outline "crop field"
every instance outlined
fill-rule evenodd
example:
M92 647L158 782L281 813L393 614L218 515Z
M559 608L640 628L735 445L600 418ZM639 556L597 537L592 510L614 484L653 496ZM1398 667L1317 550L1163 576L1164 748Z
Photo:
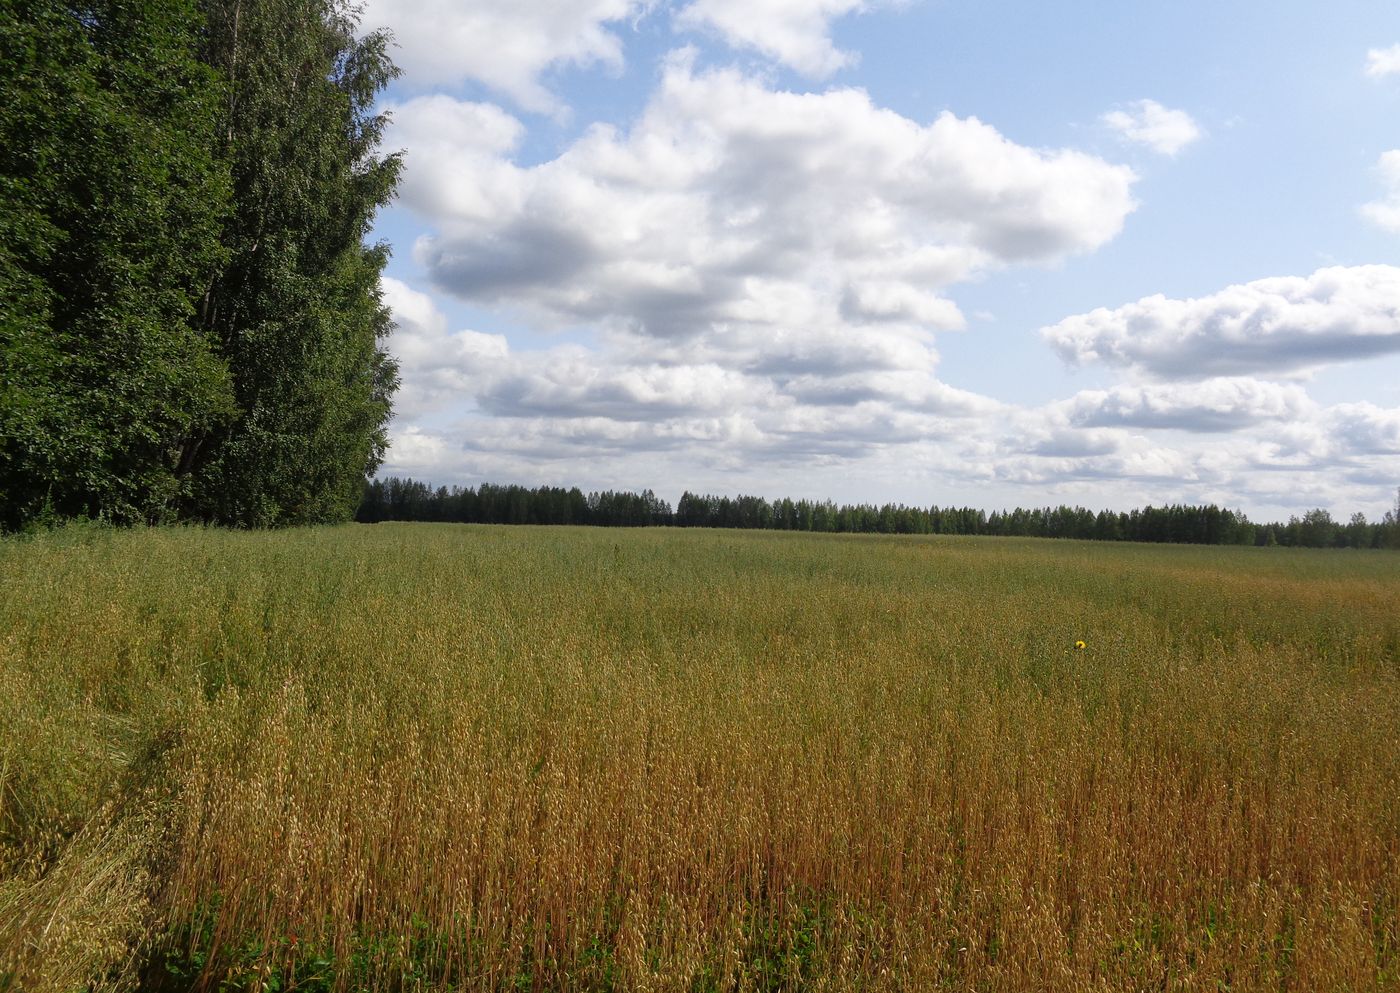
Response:
M66 530L0 545L0 989L29 990L1006 990L1400 990L1400 555L1376 552L1176 547L996 539L387 524L279 532Z

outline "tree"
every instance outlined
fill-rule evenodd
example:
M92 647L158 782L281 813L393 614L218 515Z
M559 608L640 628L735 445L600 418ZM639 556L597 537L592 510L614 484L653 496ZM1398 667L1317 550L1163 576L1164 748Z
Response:
M1400 548L1400 486L1396 490L1395 507L1386 512L1381 525L1377 530L1375 542L1379 547Z
M1370 548L1373 542L1373 533L1375 529L1367 520L1364 513L1356 512L1351 517L1344 530L1345 538L1344 542L1347 547L1358 548Z
M201 20L192 0L78 0L8 0L0 5L0 528L16 528L41 515L98 517L130 523L168 517L180 497L179 447L182 437L214 428L234 411L230 378L210 335L190 322L193 301L225 258L218 234L230 199L226 171L213 154L218 78L197 57Z
M228 260L200 297L197 327L215 341L230 370L238 415L228 422L188 431L182 439L179 466L193 480L186 512L204 520L246 526L273 526L349 519L360 499L363 479L378 467L387 443L385 431L397 378L395 365L379 345L392 326L377 289L388 247L363 244L376 212L394 195L400 158L377 151L386 119L373 111L376 95L396 73L382 32L356 38L353 10L337 0L202 0L207 19L204 59L224 75L215 151L232 176L233 211L223 230L222 245Z
M1336 544L1337 526L1331 516L1330 512L1323 508L1317 508L1306 512L1299 523L1295 544L1305 547L1324 548Z

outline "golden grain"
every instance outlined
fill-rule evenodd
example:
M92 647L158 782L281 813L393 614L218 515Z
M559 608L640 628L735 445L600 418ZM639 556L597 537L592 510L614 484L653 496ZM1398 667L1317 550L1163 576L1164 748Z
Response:
M53 536L0 546L0 974L25 991L165 983L167 988L562 990L1375 990L1400 988L1400 557L1377 553L1175 548L985 539L382 525L268 534L183 530Z

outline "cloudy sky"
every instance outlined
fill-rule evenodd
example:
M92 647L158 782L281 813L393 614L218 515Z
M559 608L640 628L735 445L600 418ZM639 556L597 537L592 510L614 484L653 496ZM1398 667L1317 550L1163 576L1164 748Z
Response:
M1317 507L1379 516L1400 486L1400 5L1369 0L1156 0L1055 4L1031 0L368 0L363 25L393 30L403 77L387 92L388 148L405 151L402 193L375 232L395 248L383 288L399 327L389 345L403 367L386 473L445 483L511 482L654 490L674 502L683 490L994 508L1064 502L1119 509L1166 501L1217 502L1269 518Z

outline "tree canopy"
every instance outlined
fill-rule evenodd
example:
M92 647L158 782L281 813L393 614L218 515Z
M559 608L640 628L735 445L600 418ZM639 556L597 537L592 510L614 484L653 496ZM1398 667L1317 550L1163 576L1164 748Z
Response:
M347 519L358 504L362 480L381 458L396 373L380 342L391 326L377 289L388 249L363 243L377 209L393 196L399 160L378 152L384 121L371 110L376 94L395 73L383 34L357 37L352 10L336 0L3 0L0 4L0 528L14 529L41 517L88 516L124 523L186 518L248 526Z
M356 517L360 522L411 521L504 524L699 527L859 533L973 535L1196 544L1279 545L1310 547L1400 548L1400 491L1395 508L1373 524L1358 512L1344 525L1336 523L1326 509L1316 509L1282 523L1255 525L1244 513L1216 506L1169 505L1118 512L1060 505L990 512L971 507L908 506L896 503L840 505L828 500L701 495L686 491L673 509L650 490L639 493L597 492L586 496L577 488L505 486L486 483L476 487L433 487L421 481L392 477L367 481Z
M154 0L140 5L111 0L74 4L41 0L19 0L0 7L0 372L0 524L15 526L37 514L102 516L124 522L163 517L181 487L170 451L181 436L231 416L235 406L230 373L212 341L192 322L194 298L227 260L219 232L230 207L227 174L216 156L213 127L220 81L198 55L199 17L189 0Z

